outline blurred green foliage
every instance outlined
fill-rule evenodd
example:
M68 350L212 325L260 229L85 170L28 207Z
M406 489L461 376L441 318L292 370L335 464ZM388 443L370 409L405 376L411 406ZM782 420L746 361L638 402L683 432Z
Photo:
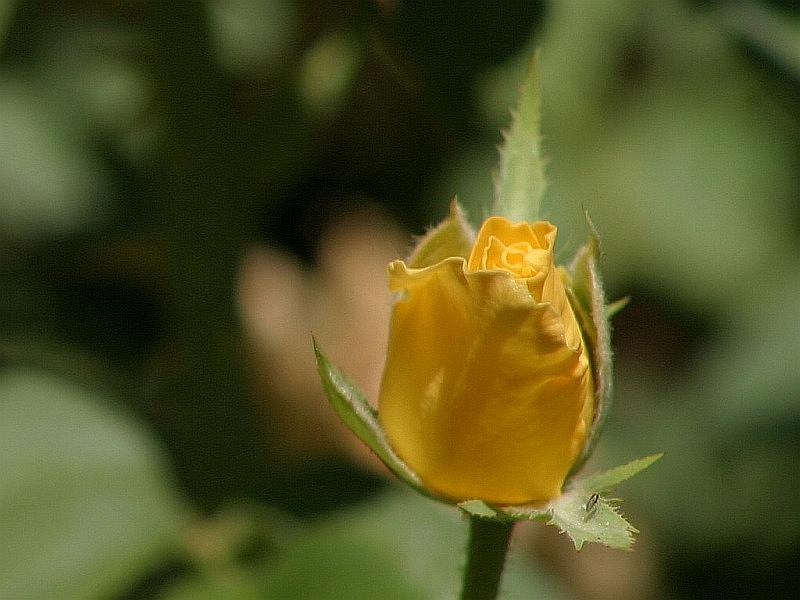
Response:
M125 589L132 575L153 567L159 555L168 552L177 537L181 517L171 480L151 439L138 427L121 416L122 409L75 386L40 372L6 368L0 377L0 450L3 457L3 475L0 488L0 529L3 533L4 552L0 554L0 598L71 598L102 597Z
M449 2L261 0L138 2L0 0L0 457L0 598L445 598L457 581L464 525L428 501L396 493L331 450L329 458L287 461L270 424L279 417L270 401L254 401L254 375L237 312L236 287L242 254L254 242L283 248L313 272L326 225L367 205L379 205L411 233L441 219L455 192L474 215L491 196L497 145L533 47L542 53L544 152L549 161L544 213L560 226L563 257L585 239L582 208L586 207L602 236L609 293L633 298L615 320L618 394L597 459L598 467L657 451L667 453L650 475L625 485L626 507L642 530L638 561L653 561L652 585L635 598L794 597L799 584L800 524L795 514L800 487L795 458L800 450L800 377L794 365L800 348L800 74L800 13L792 2L655 0ZM539 549L551 574L520 560L507 579L508 597L590 597L576 587L577 571L562 571Z

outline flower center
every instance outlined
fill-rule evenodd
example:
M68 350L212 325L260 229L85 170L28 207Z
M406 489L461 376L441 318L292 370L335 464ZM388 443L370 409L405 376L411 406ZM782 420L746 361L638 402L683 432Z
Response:
M533 247L530 243L522 241L507 245L493 237L487 247L484 262L484 269L500 269L508 272L517 278L529 278L547 270L549 262L549 254L547 250Z

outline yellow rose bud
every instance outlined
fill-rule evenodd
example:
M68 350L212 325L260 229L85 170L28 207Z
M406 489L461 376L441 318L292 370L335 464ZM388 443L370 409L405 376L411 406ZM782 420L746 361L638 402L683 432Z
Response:
M479 499L498 504L521 504L547 500L560 494L565 478L584 447L593 416L593 383L587 350L565 290L562 271L553 264L557 228L547 222L513 224L500 216L484 221L467 261L463 256L449 257L425 268L410 268L400 259L389 264L390 289L398 294L393 310L388 352L379 401L379 420L394 450L434 493L453 500Z

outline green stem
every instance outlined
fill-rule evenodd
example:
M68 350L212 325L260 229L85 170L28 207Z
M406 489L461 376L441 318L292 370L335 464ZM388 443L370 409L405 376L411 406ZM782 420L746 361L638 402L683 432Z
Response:
M477 517L470 517L470 535L468 549L468 560L463 580L463 586L461 600L496 600L507 554L513 523L503 523Z

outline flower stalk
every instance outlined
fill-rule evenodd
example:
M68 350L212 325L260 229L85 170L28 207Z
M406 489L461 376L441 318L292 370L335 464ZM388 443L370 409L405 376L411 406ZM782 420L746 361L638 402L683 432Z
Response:
M481 517L471 516L467 563L464 574L461 600L493 600L497 598L511 535L514 523L487 519Z

